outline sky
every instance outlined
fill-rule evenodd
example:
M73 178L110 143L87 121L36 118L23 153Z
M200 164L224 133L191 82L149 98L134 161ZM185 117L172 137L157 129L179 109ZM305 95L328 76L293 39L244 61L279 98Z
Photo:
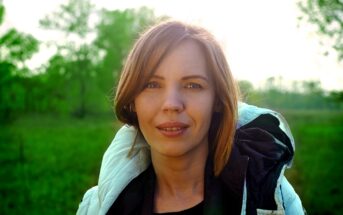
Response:
M343 90L343 62L338 63L336 53L330 47L330 41L325 41L324 45L319 44L321 37L315 33L315 28L305 22L300 23L297 19L301 14L296 4L297 0L263 0L259 1L253 0L240 1L198 0L127 0L123 1L115 0L92 0L97 7L104 7L108 9L122 9L146 6L155 10L156 15L167 15L188 22L202 25L213 33L221 44L226 54L233 75L239 80L247 80L253 83L255 87L263 86L265 80L272 76L281 76L286 84L296 80L319 80L325 90ZM67 2L66 0L32 0L28 1L16 0L3 0L6 10L5 23L1 26L0 34L10 27L14 27L18 30L32 34L41 41L54 40L60 40L60 36L39 28L39 19L57 9L59 4ZM34 68L47 61L53 50L49 49L42 49L29 63L30 68ZM324 57L323 53L329 49L329 55Z

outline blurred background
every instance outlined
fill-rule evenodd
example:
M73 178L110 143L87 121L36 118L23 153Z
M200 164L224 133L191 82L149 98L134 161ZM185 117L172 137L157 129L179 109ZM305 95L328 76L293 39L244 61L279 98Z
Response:
M308 214L343 214L343 155L343 2L335 0L263 1L232 1L225 3L216 0L208 1L116 1L66 0L52 1L34 0L30 1L10 0L0 1L0 214L74 214L86 189L96 184L102 156L120 126L113 112L113 96L117 80L127 53L140 32L148 26L168 17L202 25L213 32L223 46L233 73L242 91L242 100L255 105L271 108L282 113L288 121L296 140L296 154L292 169L287 170L286 174L300 196Z

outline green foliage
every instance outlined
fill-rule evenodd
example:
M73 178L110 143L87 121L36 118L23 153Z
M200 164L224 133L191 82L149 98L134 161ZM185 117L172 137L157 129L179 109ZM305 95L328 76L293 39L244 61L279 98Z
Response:
M10 29L1 36L0 37L0 123L8 123L14 116L16 114L25 110L28 89L26 87L28 70L25 66L25 60L29 59L38 49L39 42L33 37L27 34L21 33L14 29ZM4 6L0 2L0 23L1 25L5 10Z
M89 0L69 0L67 4L60 5L60 9L47 16L40 21L41 26L51 30L59 30L64 32L67 34L75 34L80 37L84 38L92 31L89 24L90 20L90 16L92 12L93 5L91 4Z
M329 95L332 100L337 102L338 103L343 103L343 91L334 91L330 92L330 95Z
M102 51L104 55L99 67L99 71L98 80L99 84L105 92L108 92L113 86L123 65L123 62L136 38L137 38L139 33L149 25L157 21L157 19L152 10L144 7L137 9L127 9L123 11L116 10L114 11L102 10L100 14L101 16L100 22L97 27L97 37L94 44Z
M24 109L25 105L25 98L26 94L25 89L23 85L23 78L13 75L13 74L16 69L14 65L10 63L6 62L0 62L0 122L5 122L10 121L15 113Z
M109 144L118 125L112 121L110 116L106 116L88 117L82 120L54 116L32 115L31 116L22 118L11 125L6 127L0 127L0 161L1 165L0 172L0 199L1 205L0 210L0 214L75 214L79 203L85 191L92 186L96 185L102 156L105 150Z
M25 60L29 59L32 55L38 51L38 41L32 36L27 34L21 33L14 29L11 29L5 33L1 38L0 36L0 60L3 61L5 60L13 63L17 65L19 64L17 63L24 63Z
M2 0L0 3L0 26L2 24L5 13L5 9L2 3Z
M305 0L298 3L299 6L305 15L307 21L313 24L318 27L318 32L326 37L334 39L334 44L333 48L337 51L339 60L342 61L343 59L343 2L339 0Z
M249 81L243 80L242 80L238 82L238 84L240 92L241 99L244 101L248 99L249 95L251 96L252 92L253 94L254 89L253 85Z
M62 43L50 42L57 50L54 56L40 69L39 73L34 74L25 67L25 61L31 57L38 49L38 41L31 36L18 32L14 29L9 30L0 39L0 103L0 121L7 121L24 112L52 112L58 114L72 114L78 117L83 117L87 115L102 112L109 112L111 108L109 96L117 75L121 69L123 61L136 37L141 30L156 20L152 10L147 8L135 9L129 9L122 11L95 10L89 0L69 0L57 10L40 21L41 26L47 30L62 32L67 40ZM97 27L92 26L91 19L92 15L98 15L100 19ZM1 3L0 12L0 19L4 13L4 8ZM97 38L93 41L88 38L96 33Z
M122 11L109 11L107 10L95 11L92 7L89 1L79 0L72 0L61 6L58 11L46 17L40 22L43 27L50 30L55 30L63 32L67 36L72 34L77 36L81 40L75 41L70 36L64 44L55 44L58 51L48 63L43 78L48 87L48 91L52 97L48 98L56 102L57 107L51 110L60 110L72 113L74 116L83 117L87 114L94 112L102 112L110 110L109 93L113 87L115 82L115 76L121 69L123 60L129 50L131 45L141 29L154 20L153 12L146 8L136 9L129 9ZM90 26L90 17L95 14L99 15L100 20L96 28L97 38L93 41L86 40L90 33L94 33L95 29Z
M85 40L93 30L89 24L92 13L92 6L90 1L80 0L71 0L66 4L60 6L59 10L41 20L40 23L44 28L63 32L66 35L74 35L80 40L74 41L72 40L68 41L64 44L55 44L58 51L54 57L50 61L46 73L52 76L58 75L60 81L57 86L50 77L46 79L48 84L54 85L66 96L64 97L69 105L70 112L72 112L74 116L83 117L91 111L87 104L91 97L91 92L97 91L97 87L95 83L96 71L95 69L97 61L99 58L97 48ZM98 97L94 97L93 99L100 98Z
M12 64L17 67L19 63L23 64L19 66L24 66L24 61L30 58L33 54L37 52L39 43L33 36L19 32L13 28L3 33L5 34L0 36L0 62L4 62L7 63ZM2 24L5 13L5 8L0 1L0 25Z
M341 91L326 93L321 87L319 81L313 81L293 82L293 88L287 89L283 86L283 82L282 78L276 78L272 77L267 80L265 86L261 89L254 89L251 83L247 81L239 81L239 85L241 93L241 99L246 102L255 104L261 106L271 107L276 108L280 110L285 109L329 109L334 110L343 109L343 103L340 99Z

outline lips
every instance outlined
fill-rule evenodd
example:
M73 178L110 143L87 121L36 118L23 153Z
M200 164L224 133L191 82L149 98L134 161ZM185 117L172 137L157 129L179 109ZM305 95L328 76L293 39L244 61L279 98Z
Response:
M168 122L157 125L157 129L165 136L170 137L174 137L181 136L186 130L189 126L190 125L180 122Z

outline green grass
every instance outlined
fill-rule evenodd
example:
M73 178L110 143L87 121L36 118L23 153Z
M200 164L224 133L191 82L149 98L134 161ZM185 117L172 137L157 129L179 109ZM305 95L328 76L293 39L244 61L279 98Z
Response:
M296 144L295 160L292 168L285 173L291 180L296 190L299 194L308 213L316 215L323 214L329 215L332 214L343 214L342 200L343 198L343 155L343 112L316 111L298 112L285 112L285 115L292 129Z
M21 118L9 126L0 128L0 214L75 214L79 203L86 189L96 185L102 156L110 143L119 124L114 122L112 116L92 117L81 120L51 116L31 115ZM296 154L293 167L285 172L287 176L300 196L308 213L316 215L323 214L343 214L341 200L343 199L342 188L343 170L342 166L343 162L342 154L343 150L343 112L313 111L283 111L284 115L288 121L294 134L296 142Z
M112 121L110 117L98 119L94 117L81 120L62 118L58 118L50 116L30 116L19 120L9 127L2 127L0 137L0 161L1 165L0 174L1 181L0 186L0 214L75 214L77 208L85 189L95 185L97 181L102 155L109 144L117 127Z

